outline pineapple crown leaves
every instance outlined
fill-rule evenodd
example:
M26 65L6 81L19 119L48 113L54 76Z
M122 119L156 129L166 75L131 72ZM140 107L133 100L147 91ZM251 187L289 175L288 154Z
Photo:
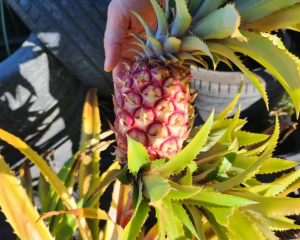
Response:
M265 89L256 76L248 69L247 69L233 52L240 52L249 56L271 71L289 93L295 105L298 117L300 106L300 75L299 77L300 68L293 62L298 61L292 55L284 56L280 50L274 50L277 43L271 40L262 40L265 38L251 31L257 31L262 32L266 29L270 32L279 28L287 28L291 27L297 30L298 18L300 11L299 0L289 0L285 1L275 0L258 0L250 1L236 0L231 3L225 3L228 1L222 0L211 1L209 0L193 0L189 1L181 0L167 0L166 14L162 6L155 0L151 0L157 16L158 24L157 30L153 33L148 25L138 14L134 12L135 16L140 20L145 29L146 33L152 40L148 38L145 44L139 42L139 46L144 50L144 55L139 52L140 57L138 60L147 61L148 58L150 64L156 63L176 65L181 67L189 65L198 67L199 65L207 66L206 62L198 58L199 54L209 56L213 63L215 69L220 60L230 65L229 59L247 75L261 93L268 109L268 98ZM155 38L161 44L153 44ZM221 57L216 58L213 54L217 54ZM185 52L190 54L177 54ZM217 43L222 46L212 45ZM223 49L226 45L228 49ZM191 43L191 37L194 37ZM285 48L284 52L288 52Z

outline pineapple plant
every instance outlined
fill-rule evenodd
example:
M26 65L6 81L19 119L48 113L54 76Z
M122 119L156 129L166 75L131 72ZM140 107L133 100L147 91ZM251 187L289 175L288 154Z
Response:
M130 34L138 40L133 45L140 47L130 49L138 54L132 67L127 66L127 72L122 79L114 79L115 94L114 98L116 119L115 124L112 128L115 132L117 141L116 153L116 159L121 162L127 162L127 145L126 134L146 147L151 160L162 159L168 159L181 150L193 124L194 114L192 103L198 93L189 87L189 83L193 77L189 75L191 65L196 67L200 64L208 69L207 58L213 62L214 68L221 60L229 65L233 62L251 80L261 93L268 108L268 98L264 88L256 76L244 66L242 62L234 52L239 52L248 55L260 63L272 72L282 84L293 100L297 111L299 113L300 101L299 60L287 51L278 37L269 33L280 28L291 28L299 22L297 15L300 10L300 4L298 0L280 2L274 1L253 1L249 2L238 0L228 3L224 0L217 1L185 0L166 1L166 10L155 0L150 0L157 15L157 28L154 33L147 24L136 12L132 12L140 21L145 30L145 34L141 36Z
M138 13L134 13L144 26L146 34L142 36L134 35L138 49L132 48L138 55L133 65L127 67L127 74L121 79L114 79L115 93L114 97L116 120L113 128L116 136L116 161L103 175L99 173L99 151L112 142L98 142L112 132L101 133L96 100L89 95L85 108L81 149L56 177L42 158L32 151L24 142L0 129L0 138L16 147L40 168L42 174L40 181L41 197L47 206L38 213L31 203L29 181L22 180L23 189L0 155L0 205L19 238L24 239L69 239L78 227L81 239L120 239L124 240L141 239L149 240L153 239L278 239L280 232L300 229L289 216L300 213L300 200L288 197L289 193L300 187L300 170L292 171L271 183L263 184L256 179L256 175L283 171L295 167L298 163L272 157L280 131L278 119L272 135L250 133L241 130L247 120L239 119L240 106L232 119L227 117L232 111L242 91L242 84L231 104L215 117L213 112L204 125L196 128L192 127L194 115L192 103L197 93L189 87L190 75L190 66L207 65L205 60L209 59L216 65L221 61L238 66L256 85L268 106L267 96L256 76L245 67L234 52L239 52L248 55L270 70L282 84L291 97L299 115L300 91L299 59L288 52L280 40L270 32L283 27L299 31L300 0L256 0L250 1L236 0L229 2L222 0L168 0L165 9L155 0L151 0L157 16L157 29L153 33ZM107 186L115 180L111 207L108 214L99 208L99 198ZM77 179L80 190L80 200L76 203L70 194ZM156 221L153 226L144 226L151 208L156 212ZM99 229L99 219L106 220L105 229ZM18 218L17 208L23 210L22 218ZM45 198L42 193L48 193ZM50 204L47 199L53 199Z

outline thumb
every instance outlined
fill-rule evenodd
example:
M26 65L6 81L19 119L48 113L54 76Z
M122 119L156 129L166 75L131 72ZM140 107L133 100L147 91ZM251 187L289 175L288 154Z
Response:
M120 3L116 4L116 2L112 1L109 6L108 11L107 23L106 28L104 40L105 55L106 57L104 66L104 70L108 72L112 71L118 63L121 57L122 51L122 42L125 37L126 31L129 25L129 17L123 14L122 7Z

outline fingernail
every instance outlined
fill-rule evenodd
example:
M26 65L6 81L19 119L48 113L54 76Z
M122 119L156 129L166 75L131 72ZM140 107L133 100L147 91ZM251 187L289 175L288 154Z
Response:
M108 67L108 63L107 59L105 59L104 66L104 71L109 72L107 71Z

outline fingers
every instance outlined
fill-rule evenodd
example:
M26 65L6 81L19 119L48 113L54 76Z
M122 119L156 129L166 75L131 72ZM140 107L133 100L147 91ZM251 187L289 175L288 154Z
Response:
M122 42L125 37L126 31L129 25L129 19L128 15L125 15L122 6L121 1L113 0L110 4L108 9L108 13L107 22L104 40L104 45L106 58L105 60L104 69L108 72L113 70L120 60L122 52Z
M128 63L126 64L131 65L131 62L127 59L121 58L120 61L113 70L113 79L117 79L118 78L122 79L125 74L126 74L127 70L124 64L124 63Z

